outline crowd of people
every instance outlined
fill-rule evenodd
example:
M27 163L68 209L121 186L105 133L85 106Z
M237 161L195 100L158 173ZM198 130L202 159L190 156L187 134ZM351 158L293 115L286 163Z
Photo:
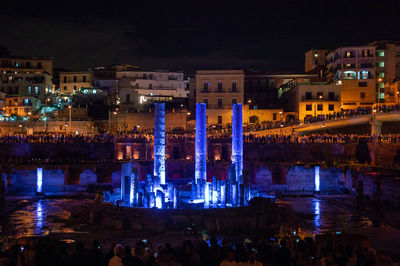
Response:
M350 265L391 265L392 261L390 257L380 254L370 247L369 241L361 237L340 238L329 235L318 236L314 239L310 237L301 239L293 235L284 237L274 236L268 239L251 240L246 238L240 243L233 243L226 238L208 237L203 237L196 241L183 239L180 245L175 247L167 243L154 246L149 240L145 239L137 242L132 248L128 245L112 244L106 251L96 239L90 248L86 248L82 242L52 240L47 238L27 239L9 247L2 246L1 252L0 265L16 265L20 266L29 265L34 266L38 265L61 266L65 265L84 266L96 265L96 266L167 265L198 266L203 265L212 266L216 265L227 266L241 265L246 266L277 265Z
M67 144L74 143L114 143L114 136L106 134L102 135L92 135L70 134L37 134L33 135L19 134L13 135L0 135L0 143L69 143Z
M379 114L380 113L400 112L400 105L392 105L388 106L384 105L381 105L374 109L370 107L366 107L362 108L360 107L356 109L343 110L339 112L333 112L332 114L309 116L304 119L304 123L307 124L317 122L327 121L347 118L351 118L365 115L369 115L373 113L374 111Z
M298 135L275 135L257 136L250 134L246 136L244 142L249 143L261 143L265 144L280 143L299 143L303 144L318 143L347 143L345 144L363 142L370 143L374 142L379 143L400 143L400 134L395 134L374 136L366 135L344 134L320 134Z
M23 143L53 143L58 144L63 143L67 144L80 143L111 143L115 142L120 143L153 143L155 137L150 133L134 133L130 134L123 134L111 135L107 134L99 135L86 135L64 134L50 134L28 135L17 134L15 135L0 135L0 143L10 144ZM392 134L375 136L350 134L331 134L285 135L278 134L272 135L264 135L248 134L244 136L244 143L262 143L266 144L279 143L300 143L304 144L311 143L353 143L366 142L389 143L400 143L400 134ZM187 133L183 134L166 134L166 138L170 141L177 141L194 142L195 137L194 133ZM213 132L208 134L207 138L211 141L231 142L231 134L224 132Z

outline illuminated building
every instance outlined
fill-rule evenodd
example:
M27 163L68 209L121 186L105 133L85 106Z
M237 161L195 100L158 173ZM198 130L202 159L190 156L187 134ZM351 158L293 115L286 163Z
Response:
M341 101L343 109L355 109L359 107L370 107L376 104L382 104L389 99L385 95L385 83L391 84L400 78L400 42L383 40L384 41L375 41L363 46L358 46L340 47L327 53L325 60L325 64L329 81L341 86ZM306 71L313 66L311 59L315 51L323 51L325 50L310 50L305 55L306 62L305 67ZM320 53L318 52L316 57L320 57ZM322 61L317 63L322 64Z
M42 72L44 73L19 73L15 74L11 73L0 73L0 91L6 93L8 97L34 97L40 100L44 103L47 95L48 94L53 92L52 78L49 74Z
M333 84L329 84L326 82L296 82L291 84L291 88L281 95L280 101L284 108L284 112L298 112L298 118L302 121L306 118L319 116L324 117L330 114L341 111L341 104L340 100L341 86Z
M39 110L41 106L41 104L40 100L34 97L14 97L10 96L12 97L7 97L5 100L5 113L8 115L27 116Z
M238 103L243 103L244 97L244 81L245 75L243 70L200 70L196 72L196 103L205 103L207 106L207 125L215 125L225 127L231 123L232 109L233 104Z
M172 101L174 99L187 98L189 93L188 86L188 80L184 79L184 73L182 72L162 71L164 70L150 71L126 70L116 71L116 78L119 82L118 93L121 105L121 109L123 110L131 108L146 108L152 108L154 102L164 102L169 99Z
M375 65L376 59L375 55L376 53L375 48L370 46L357 46L355 47L342 47L330 52L327 56L327 70L329 79L334 83L341 86L341 102L344 109L355 109L359 107L370 107L376 102L376 87L382 84L376 82L378 79Z
M308 72L314 70L316 67L321 66L325 66L326 64L326 57L329 51L330 50L323 50L311 49L305 53L305 72Z
M2 57L0 60L0 73L7 74L5 73L12 74L24 74L22 73L30 74L48 73L51 77L53 74L53 58L25 57Z
M76 93L82 88L88 88L92 87L93 76L92 72L88 71L79 71L77 72L60 72L60 93L64 94L65 95L72 95Z

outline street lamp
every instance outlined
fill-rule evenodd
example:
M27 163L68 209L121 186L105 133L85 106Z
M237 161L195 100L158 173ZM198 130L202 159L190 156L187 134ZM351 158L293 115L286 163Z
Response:
M322 116L323 107L322 100L323 96L321 95L319 95L319 98L321 102L320 101L321 105L321 118Z
M68 106L69 112L69 132L71 132L72 128L72 106L70 105Z
M381 87L379 83L378 86L378 109L380 107L380 103L381 93ZM382 82L384 80L382 78L378 78L378 82Z

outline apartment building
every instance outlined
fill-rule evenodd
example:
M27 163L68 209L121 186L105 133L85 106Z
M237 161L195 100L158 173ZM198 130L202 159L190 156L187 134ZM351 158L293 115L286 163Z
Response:
M119 100L123 109L130 108L139 108L141 109L152 108L154 102L163 101L168 101L170 102L178 98L187 98L189 93L189 81L184 78L184 73L179 71L175 72L161 70L153 71L144 71L132 70L132 68L124 69L126 68L119 68L116 72L116 78L119 82Z
M231 124L232 112L232 104L237 103L244 103L244 82L245 74L243 70L200 70L196 72L196 103L207 103L207 124L212 125L227 126Z
M342 89L341 94L342 109L355 109L359 107L369 107L375 104L390 103L393 99L392 95L386 95L386 91L390 91L390 87L400 78L400 42L396 41L381 40L372 42L363 46L356 46L340 47L327 53L326 50L310 50L305 55L305 70L308 71L324 61L327 69L327 77L330 82L341 85ZM322 58L325 52L326 55L323 61L316 58ZM314 55L315 62L312 61Z
M0 73L0 91L6 93L7 97L35 97L42 101L44 101L49 93L53 93L53 87L52 80L50 75L44 72L40 73L5 73Z
M305 118L310 117L324 116L341 111L341 105L340 98L341 90L339 85L332 84L328 84L328 82L295 82L291 87L291 89L286 91L282 96L280 100L281 103L284 108L284 112L294 112L298 113L298 118L303 122Z
M377 101L376 88L383 85L379 76L376 71L376 54L375 47L367 46L357 46L353 47L342 47L328 53L327 70L329 80L335 84L341 85L341 101L343 109L355 109L359 107L370 107Z
M0 59L0 72L5 74L6 73L11 73L15 74L20 73L41 73L45 72L51 76L53 75L53 58L46 58L30 57L32 58L24 57L4 57Z
M79 89L84 88L88 88L92 87L93 75L91 71L78 71L74 72L60 72L60 93L66 95L72 95L78 92Z
M326 64L326 57L329 51L330 50L312 49L305 53L305 72L308 72L313 70L319 66L325 66Z
M5 113L8 115L25 116L29 116L39 110L41 106L41 104L40 100L35 97L22 97L14 96L16 97L10 96L12 97L7 97L5 100Z

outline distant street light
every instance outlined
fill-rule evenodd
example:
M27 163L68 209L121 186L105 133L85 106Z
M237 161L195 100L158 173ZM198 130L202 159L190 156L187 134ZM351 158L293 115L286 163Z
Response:
M72 106L70 105L68 106L69 112L69 130L71 133L72 127Z

